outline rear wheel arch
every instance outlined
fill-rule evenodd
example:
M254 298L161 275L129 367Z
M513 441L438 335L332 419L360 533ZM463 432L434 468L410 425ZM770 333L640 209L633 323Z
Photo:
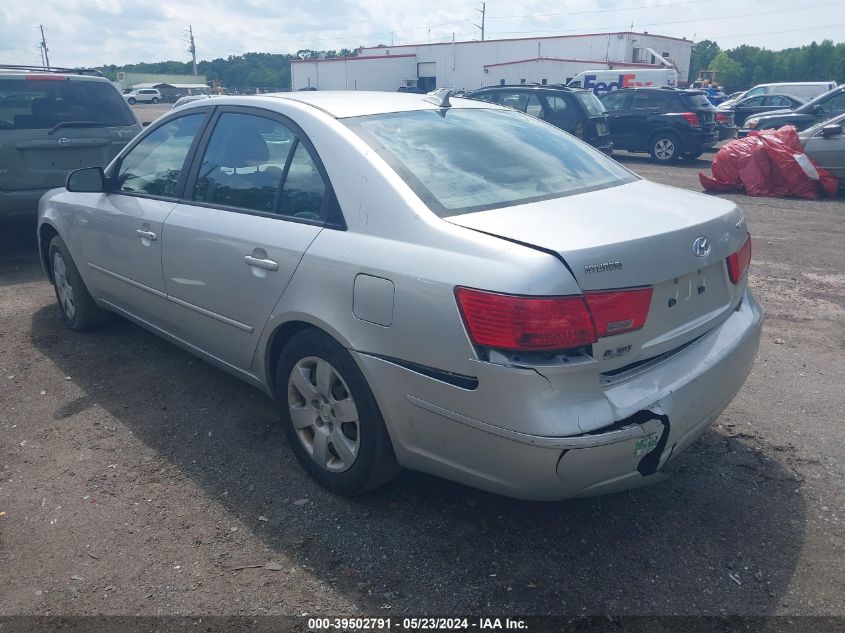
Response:
M41 258L42 264L49 281L53 283L52 267L49 258L49 249L52 239L59 234L57 230L51 224L44 222L38 230L39 252Z

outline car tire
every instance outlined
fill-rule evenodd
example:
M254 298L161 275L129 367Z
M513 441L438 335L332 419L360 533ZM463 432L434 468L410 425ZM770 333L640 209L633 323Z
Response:
M131 105L137 104L136 103L136 99L133 97L130 98L126 100Z
M156 97L155 96L152 100L152 104L158 104L160 100Z
M703 153L703 151L699 151L695 152L683 153L683 159L687 161L690 161L698 159Z
M670 163L675 161L681 156L681 145L680 140L677 135L667 132L657 134L651 139L649 152L653 160L659 163Z
M357 364L347 350L330 336L316 329L308 329L295 334L282 349L276 371L276 395L287 440L299 463L322 486L340 495L358 495L378 487L396 476L399 469L388 432L376 400Z
M54 236L50 243L48 251L50 270L54 288L62 320L72 330L81 331L95 329L108 323L112 318L112 314L98 306L90 295L66 246L60 236Z

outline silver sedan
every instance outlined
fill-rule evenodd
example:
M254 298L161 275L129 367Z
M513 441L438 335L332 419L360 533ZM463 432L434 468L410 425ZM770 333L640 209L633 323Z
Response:
M530 116L491 104L436 94L302 92L276 95L206 99L172 110L144 131L107 168L74 171L65 188L49 191L40 202L38 236L45 271L55 287L61 316L74 331L93 328L120 314L262 390L276 400L290 447L304 468L320 483L339 494L357 494L378 486L406 467L517 498L552 499L604 493L658 481L664 464L701 435L739 391L756 357L763 312L746 286L752 246L743 215L734 203L644 181L584 143Z

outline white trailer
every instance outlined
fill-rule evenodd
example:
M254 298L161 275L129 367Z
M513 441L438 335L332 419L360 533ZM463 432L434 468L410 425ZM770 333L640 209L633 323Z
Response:
M673 68L641 68L627 68L623 70L589 70L578 73L567 85L571 87L576 87L591 90L598 96L620 88L637 87L676 87L678 83L678 71Z

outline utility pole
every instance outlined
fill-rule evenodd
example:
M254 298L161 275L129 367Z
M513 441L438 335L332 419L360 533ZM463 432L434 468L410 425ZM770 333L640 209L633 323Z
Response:
M474 25L481 30L481 41L485 41L485 28L486 6L486 2L482 2L482 9L473 9L481 14L481 25Z
M197 66L196 55L196 51L194 39L192 31L192 27L190 24L188 28L189 38L189 45L188 52L190 52L192 56L193 71L193 75L196 76L198 75Z
M42 48L45 64L45 68L49 68L50 65L48 53L48 49L44 33L44 29L43 25L39 25L42 38L41 39L40 47Z

